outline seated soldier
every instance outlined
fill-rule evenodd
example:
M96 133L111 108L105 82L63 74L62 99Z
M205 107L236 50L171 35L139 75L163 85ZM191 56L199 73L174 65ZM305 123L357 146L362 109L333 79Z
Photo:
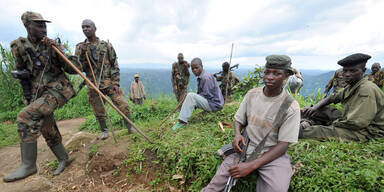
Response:
M220 90L213 75L203 70L202 62L200 58L194 58L191 62L192 71L197 78L198 84L197 94L195 93L188 93L182 105L179 116L179 122L174 125L171 129L176 130L182 128L187 124L188 120L192 113L195 108L196 107L200 108L206 111L213 111L213 112L221 110L224 104L224 100Z
M215 175L207 186L201 192L210 192L223 191L230 176L234 178L242 178L254 172L258 174L256 190L260 192L271 191L288 191L292 170L290 160L286 152L290 143L294 143L298 140L300 117L300 108L298 103L283 89L285 80L293 73L291 67L291 60L288 56L282 55L271 55L266 57L267 62L265 68L263 78L265 86L249 90L245 96L235 116L235 136L232 145L236 152L243 152L239 145L241 144L246 145L245 139L241 133L241 129L245 129L250 141L246 151L246 161L235 164L234 160L239 156L238 153L231 154L226 157L218 169Z
M384 94L375 84L367 80L367 78L363 78L367 61L371 56L364 54L359 53L348 56L337 63L343 67L344 80L348 84L343 91L333 94L322 100L314 106L305 108L301 110L303 116L307 119L302 122L300 128L300 138L309 138L323 140L333 137L347 140L366 141L372 138L379 137L384 137ZM341 112L333 108L327 107L330 103L343 103L343 111Z

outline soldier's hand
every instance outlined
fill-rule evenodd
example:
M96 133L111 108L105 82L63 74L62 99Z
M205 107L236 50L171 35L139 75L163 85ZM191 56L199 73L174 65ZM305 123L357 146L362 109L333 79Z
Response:
M241 143L244 147L246 145L244 137L241 135L235 135L235 137L232 143L232 146L235 151L239 152L243 152L243 151L240 146Z
M317 109L315 107L309 106L311 107L308 107L301 109L301 114L302 112L303 117L311 117L316 114Z
M252 163L250 162L244 162L236 165L229 169L229 171L230 175L234 178L239 178L244 177L251 173L254 169Z
M177 86L175 84L173 87L173 91L176 92L177 90Z
M57 47L57 45L56 41L51 39L47 37L45 37L40 41L43 43L47 45L47 46L51 46L52 45Z

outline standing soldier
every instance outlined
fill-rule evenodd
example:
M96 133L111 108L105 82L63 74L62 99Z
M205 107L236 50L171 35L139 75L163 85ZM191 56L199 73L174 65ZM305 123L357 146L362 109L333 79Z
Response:
M239 81L239 79L229 70L230 66L228 62L224 62L222 65L222 75L218 77L217 77L215 73L214 75L217 81L221 81L220 88L225 101L227 102L229 101L230 103L232 96L232 89Z
M21 84L27 105L19 113L17 117L17 126L20 139L21 157L21 165L19 169L3 178L4 182L10 182L25 178L37 172L36 164L37 154L37 139L42 134L50 148L57 158L59 162L58 166L53 175L57 175L61 173L70 162L68 155L62 143L62 138L55 121L53 113L58 107L61 107L76 94L72 85L64 72L75 73L55 51L51 47L52 45L57 46L74 65L80 66L77 57L69 55L68 51L62 46L47 37L46 23L51 21L45 20L39 13L27 11L23 14L21 19L26 29L28 34L27 38L21 37L11 42L11 50L14 58L17 71L13 71L13 76L19 79Z
M118 66L117 57L114 49L111 43L99 39L96 35L96 27L94 22L88 19L87 19L82 22L82 28L83 32L87 38L85 41L76 45L76 54L79 58L88 79L93 80L92 73L87 60L87 56L90 61L96 77L97 82L93 82L100 90L104 94L110 97L113 103L129 118L130 114L128 103L125 99L122 91L120 87L120 70ZM108 138L108 129L106 123L106 112L102 101L96 91L90 88L87 91L88 99L92 107L95 116L99 123L102 132L101 139L104 139ZM132 127L128 122L124 122L130 133L132 132Z
M333 92L336 93L342 88L345 88L347 85L344 79L343 78L343 73L342 69L337 69L339 70L336 70L331 78L327 84L325 88L324 94L326 94L326 96L333 86Z
M371 67L371 74L365 75L368 76L368 80L371 81L381 88L382 88L384 80L384 71L380 71L381 67L379 63L375 62Z
M139 80L139 74L135 74L134 77L134 81L131 83L130 88L130 99L133 103L137 105L138 103L139 105L143 104L143 99L146 99L146 95L144 87L142 83L143 82Z
M178 62L174 62L172 66L172 80L171 78L174 93L178 102L182 102L180 101L182 100L184 95L186 94L189 81L190 74L189 71L189 65L187 61L184 61L183 53L179 53L177 59L178 57Z

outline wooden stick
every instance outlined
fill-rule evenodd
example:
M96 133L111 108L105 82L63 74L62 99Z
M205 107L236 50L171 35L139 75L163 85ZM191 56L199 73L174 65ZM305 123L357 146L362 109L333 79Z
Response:
M183 98L179 103L175 109L162 121L159 126L161 127L163 123L167 120L180 108L184 101L186 97L187 93L183 96Z
M147 136L139 129L136 126L132 121L127 118L125 114L118 109L112 102L108 100L106 96L86 77L85 76L77 67L68 60L58 48L53 45L52 46L52 47L57 54L59 54L66 63L73 68L73 70L77 72L86 82L87 83L100 95L103 99L109 103L111 107L115 109L127 122L131 124L133 128L135 128L138 133L139 133L147 140L151 143L153 143L151 139Z
M99 94L99 98L102 104L106 115L108 119L111 130L112 135L115 142L115 143L119 143L118 142L115 136L114 131L113 125L107 110L105 107L104 102L101 96ZM87 52L85 52L86 59L90 68L93 79L96 85L97 80L96 82L96 79L95 74L92 66ZM98 87L100 86L98 85L97 85Z

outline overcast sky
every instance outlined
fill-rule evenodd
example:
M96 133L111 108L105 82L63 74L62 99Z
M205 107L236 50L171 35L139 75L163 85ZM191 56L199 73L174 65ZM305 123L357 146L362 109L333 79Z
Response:
M232 63L238 63L242 66L252 67L256 64L265 65L265 56L272 54L286 54L292 58L293 66L300 69L313 69L332 70L338 68L337 61L350 54L358 52L370 54L372 58L368 63L368 67L374 62L380 62L384 60L384 26L382 22L384 17L384 0L263 0L230 0L189 0L86 0L0 0L0 43L8 47L10 42L20 36L26 36L26 32L20 18L24 11L33 11L41 13L44 18L52 21L47 27L49 37L53 38L58 35L64 40L69 40L72 50L77 43L85 39L81 29L81 23L83 19L92 19L96 24L97 28L96 35L104 40L109 40L114 46L119 58L120 67L170 67L179 52L184 53L185 59L189 61L195 57L201 57L204 65L209 67L220 66L224 61L229 60L231 46L234 42L234 49Z

